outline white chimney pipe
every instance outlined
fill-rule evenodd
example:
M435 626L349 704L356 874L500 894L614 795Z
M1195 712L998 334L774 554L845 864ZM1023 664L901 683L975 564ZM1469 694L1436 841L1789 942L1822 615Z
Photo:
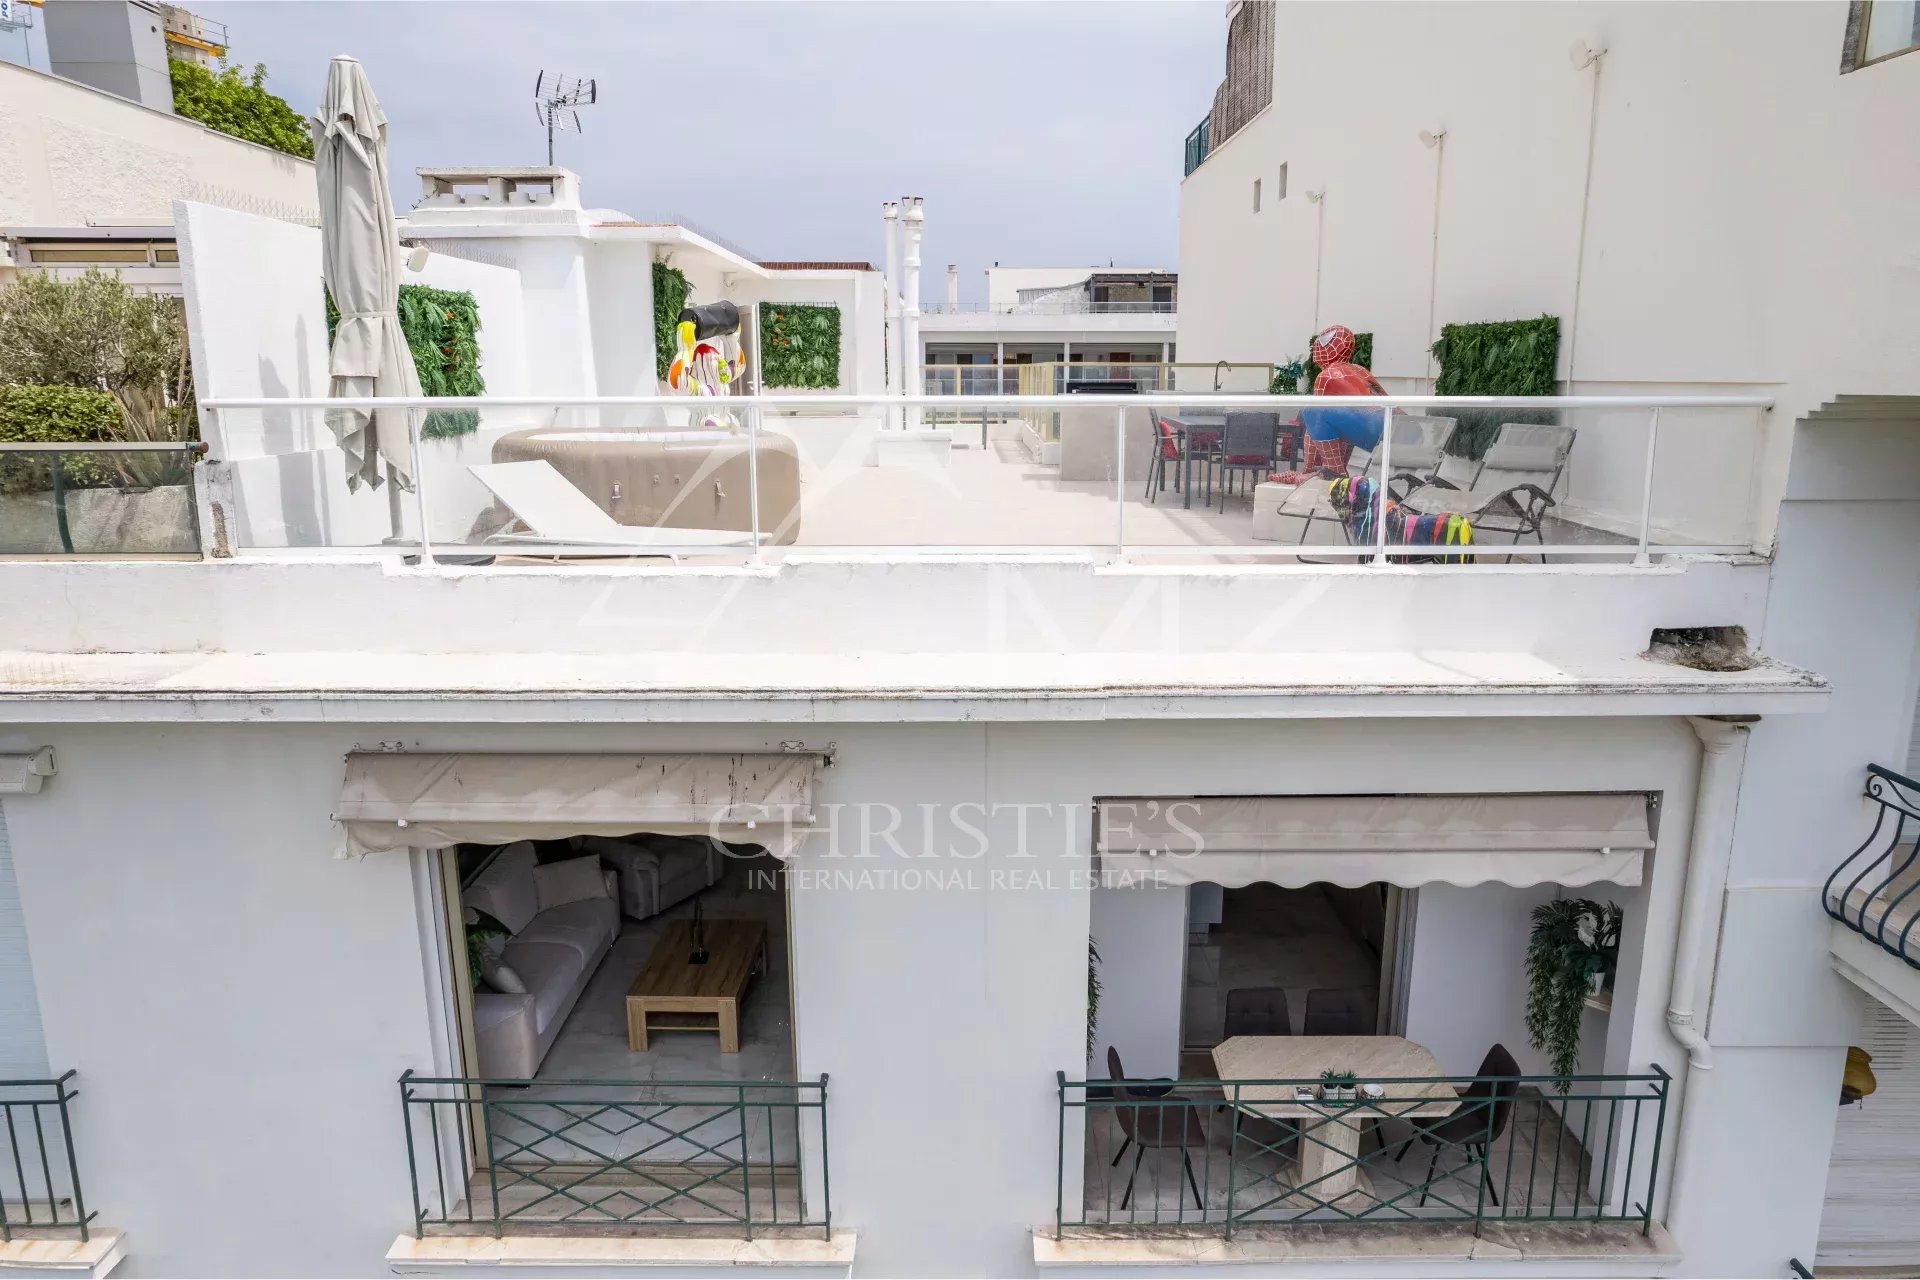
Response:
M949 263L947 269L947 287L946 306L949 314L956 313L958 309L958 271L957 264Z
M919 332L921 247L924 217L922 197L905 197L902 216L904 236L902 318L903 359L902 367L908 394L924 394L923 360ZM921 410L916 407L907 411L907 426L916 428L921 424Z
M900 394L903 386L903 371L901 333L899 257L899 204L893 200L883 203L885 269L884 274L886 342L886 394ZM896 425L897 412L889 406L885 417L887 426Z

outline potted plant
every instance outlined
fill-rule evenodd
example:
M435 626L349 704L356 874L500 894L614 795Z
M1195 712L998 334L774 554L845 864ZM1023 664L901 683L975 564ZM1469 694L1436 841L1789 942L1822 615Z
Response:
M1357 1099L1359 1087L1357 1076L1352 1071L1328 1069L1321 1073L1321 1095L1324 1100L1338 1102L1352 1102Z
M1546 1055L1552 1075L1570 1077L1578 1069L1582 1016L1585 999L1599 989L1611 990L1620 940L1622 913L1619 905L1586 899L1559 899L1534 907L1527 956L1528 992L1525 1019L1532 1047ZM1563 1078L1559 1088L1564 1093L1568 1085Z

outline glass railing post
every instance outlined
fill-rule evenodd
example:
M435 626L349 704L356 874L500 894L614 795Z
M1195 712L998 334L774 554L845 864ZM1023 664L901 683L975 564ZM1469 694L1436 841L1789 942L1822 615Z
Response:
M758 451L761 422L763 410L760 404L756 403L751 406L748 418L749 474L749 493L752 546L753 559L757 562L763 559L762 544L759 469Z
M413 471L413 491L418 527L420 563L424 568L434 563L428 523L428 508L420 446L421 416L418 408L408 408L405 412ZM394 534L397 538L401 534L397 517L394 524ZM398 497L390 494L390 500L397 507Z
M1642 566L1650 565L1650 546L1651 508L1660 417L1659 407L1653 407L1650 412L1648 428L1642 492L1642 507L1635 564Z
M1391 475L1391 442L1393 415L1394 411L1390 408L1384 411L1379 447L1380 466L1377 491L1375 495L1376 540L1375 564L1387 564L1388 531L1386 518L1388 486Z
M1125 470L1124 466L1126 439L1125 435L1127 412L1124 406L1116 409L1115 432L1115 462L1114 466L1116 507L1115 556L1123 559L1126 551L1125 528Z

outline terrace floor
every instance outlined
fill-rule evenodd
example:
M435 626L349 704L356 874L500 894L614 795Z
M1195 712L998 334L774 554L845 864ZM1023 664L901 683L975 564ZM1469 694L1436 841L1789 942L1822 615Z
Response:
M1301 542L1300 520L1283 516L1276 540L1255 542L1250 484L1237 478L1234 493L1223 498L1216 488L1210 505L1198 469L1192 506L1183 505L1183 494L1168 487L1147 502L1145 475L1126 479L1124 533L1112 482L1061 480L1056 466L1037 462L1016 435L999 428L983 448L974 427L956 429L956 445L941 460L923 465L866 466L845 457L803 471L801 523L797 546L875 547L1107 546L1121 537L1131 547L1290 546ZM1543 531L1550 544L1631 544L1621 535L1549 518ZM1339 526L1322 518L1307 530L1306 546L1348 545ZM1505 543L1505 535L1493 535L1489 541Z

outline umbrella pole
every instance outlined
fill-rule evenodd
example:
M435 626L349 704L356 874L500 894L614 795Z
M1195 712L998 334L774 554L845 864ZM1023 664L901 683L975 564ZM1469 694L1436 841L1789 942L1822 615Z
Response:
M401 489L390 464L387 467L386 481L387 499L390 521L390 535L388 542L397 544L406 541L403 533L404 523Z

